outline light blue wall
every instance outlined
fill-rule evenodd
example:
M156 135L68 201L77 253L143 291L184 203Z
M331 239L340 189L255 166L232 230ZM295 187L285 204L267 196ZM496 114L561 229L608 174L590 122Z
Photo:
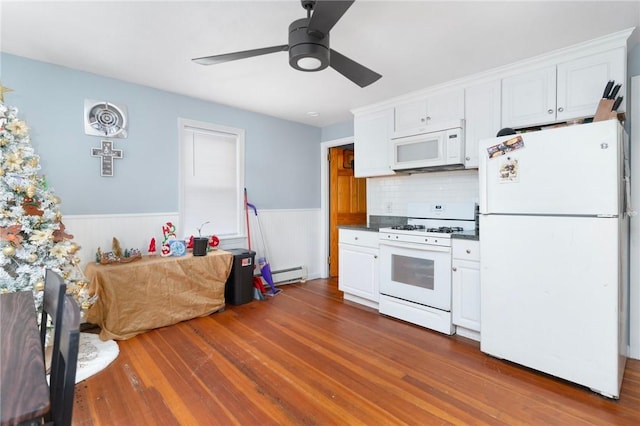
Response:
M0 76L3 84L15 91L5 94L5 104L17 107L29 126L33 146L41 160L43 174L62 201L61 210L65 215L171 212L178 211L178 117L245 129L246 185L251 202L262 209L320 208L320 163L318 157L321 129L147 87L2 53ZM114 177L100 177L100 160L90 156L90 148L100 146L101 137L84 135L83 115L85 99L103 100L126 105L129 113L129 130L127 139L113 139L115 148L124 150L123 159L115 160Z
M353 119L345 122L339 123L329 126L322 128L321 137L322 142L330 141L347 137L352 137L354 134Z

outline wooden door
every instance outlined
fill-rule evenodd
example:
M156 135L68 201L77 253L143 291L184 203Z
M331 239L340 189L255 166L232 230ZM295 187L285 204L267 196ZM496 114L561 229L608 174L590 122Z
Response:
M329 149L329 195L330 199L329 230L330 240L329 269L330 277L338 276L338 225L366 225L367 221L366 204L366 178L355 178L353 166L354 162L354 151L350 148L337 147Z

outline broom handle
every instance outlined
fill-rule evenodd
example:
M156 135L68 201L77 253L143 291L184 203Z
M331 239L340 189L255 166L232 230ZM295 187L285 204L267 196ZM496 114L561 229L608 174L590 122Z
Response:
M245 187L244 189L244 193L245 213L246 220L247 232L248 248L251 252L251 243L250 232L249 223L248 204L247 191Z

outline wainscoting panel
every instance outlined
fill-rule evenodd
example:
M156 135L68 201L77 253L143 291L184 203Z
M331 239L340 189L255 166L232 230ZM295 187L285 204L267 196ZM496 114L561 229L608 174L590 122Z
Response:
M252 250L256 251L256 257L267 257L272 271L280 271L292 268L302 268L301 274L306 275L307 279L319 278L321 269L320 248L320 219L321 215L319 209L291 209L289 210L258 210L258 217L254 215L253 211L249 211ZM274 282L278 279L275 275Z
M63 215L63 221L66 227L66 232L75 236L73 240L81 246L78 256L81 260L82 270L88 262L95 262L95 257L98 246L104 252L111 251L113 237L117 238L123 250L129 248L139 248L145 256L152 236L156 238L156 246L158 255L162 239L162 226L168 222L178 225L179 213L173 212L171 213L141 214L100 215Z
M249 210L252 250L257 251L257 257L266 256L273 272L299 267L307 279L319 278L321 269L320 242L320 209L294 209L292 210L259 210L260 228L254 212ZM103 251L111 251L113 236L118 239L123 250L127 248L139 248L146 256L150 238L155 237L158 254L162 240L162 227L166 222L179 223L179 213L104 215L67 215L63 217L67 233L74 235L74 241L82 247L78 254L82 269L90 262L94 262L98 246ZM220 249L248 248L246 238L221 239ZM178 229L177 236L183 236Z

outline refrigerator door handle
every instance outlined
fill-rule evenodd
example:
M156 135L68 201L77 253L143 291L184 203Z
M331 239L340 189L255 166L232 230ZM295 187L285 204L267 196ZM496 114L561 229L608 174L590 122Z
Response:
M488 200L487 193L487 183L486 168L487 156L482 154L486 154L486 150L480 148L479 156L480 156L479 172L479 214L486 214L489 210L487 204Z

